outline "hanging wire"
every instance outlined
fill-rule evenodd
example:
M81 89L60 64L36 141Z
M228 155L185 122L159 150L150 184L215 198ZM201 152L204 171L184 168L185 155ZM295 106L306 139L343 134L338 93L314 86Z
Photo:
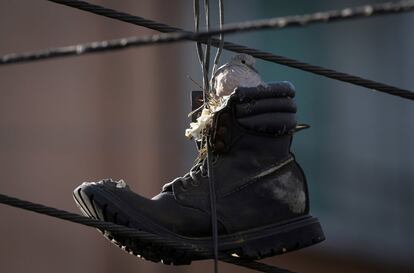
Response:
M207 151L207 162L209 183L209 187L210 207L211 219L213 246L214 268L214 272L218 273L218 237L217 216L216 201L215 182L213 169L212 156L213 158L212 148L209 139L206 135L205 140ZM203 83L204 104L208 106L208 101L210 98L209 71L210 63L211 39L207 39L207 43L204 58ZM210 27L210 19L209 4L209 0L204 0L205 18L206 30L209 31Z
M206 49L204 53L204 64L203 79L204 95L205 99L204 103L207 103L208 97L209 91L210 93L209 80L209 72L210 64L211 44L211 37L209 36L206 43ZM210 28L210 23L209 4L209 0L204 0L205 18L206 31L208 32Z
M217 216L216 206L215 185L214 176L212 168L212 157L211 148L207 137L204 137L203 142L207 149L207 160L208 170L209 186L210 206L213 246L214 268L214 272L218 273L218 239ZM210 88L209 83L209 73L210 59L211 43L211 39L208 39L206 47L204 53L201 44L201 42L197 42L197 51L200 63L202 67L203 85L203 98L204 102L201 107L207 106L208 104ZM199 17L200 13L199 2L198 0L194 0L194 10L195 30L199 32ZM206 29L208 32L210 25L209 0L204 0L204 5L205 21Z
M105 230L112 233L133 238L138 238L141 240L158 244L163 246L190 252L194 252L198 255L205 257L211 256L211 250L205 249L192 244L185 243L181 241L177 241L170 238L161 237L155 234L113 223L90 218L66 211L16 198L4 194L0 194L0 203L45 215L90 227L96 228L100 230ZM254 261L234 257L220 252L219 259L224 262L252 269L257 271L269 273L294 273L294 272L274 266L269 265Z
M330 78L375 90L392 95L414 100L414 93L408 90L356 76L310 64L289 58L228 42L224 42L223 48L235 52L248 54L256 58L298 69ZM10 54L0 58L0 65L31 61L90 53L121 49L152 43L155 41L147 41L148 38L140 39L134 37L108 41L104 41L45 50L41 51L18 54ZM317 22L330 22L334 17L336 21L347 19L364 17L382 14L386 14L410 11L414 9L414 1L400 1L359 7L327 12L319 12L311 15L295 16L294 18L298 17L309 18L306 20L297 20L308 23ZM190 33L181 29L173 27L143 18L124 13L120 13L116 11L99 6L90 4L84 1L56 1L48 0L111 18L163 32L181 32ZM289 25L287 20L284 21L280 18L290 18L293 16L279 18L283 24L279 23L277 28L283 28ZM212 46L219 47L221 42L218 39L212 38ZM195 40L205 43L205 39L200 39ZM339 14L346 15L346 17L337 15ZM314 17L316 21L310 19ZM158 37L163 43L162 39Z
M219 39L220 43L215 56L214 61L212 72L212 78L213 78L218 67L218 62L219 64L221 54L223 49L224 41L224 34L222 33L220 33ZM219 6L219 26L220 30L222 30L224 22L224 7L223 0L218 0Z
M199 23L200 13L199 0L194 0L193 3L194 13L194 17L195 31L198 32L199 32ZM202 45L202 43L198 41L196 43L197 54L202 71L204 71L204 61L203 54L204 56Z
M214 273L218 273L218 264L219 254L218 245L219 244L218 237L218 233L217 210L216 201L215 182L215 178L213 170L213 159L212 161L213 156L212 149L210 141L206 141L207 150L207 154L208 174L209 182L210 204L211 216L212 230L213 246L214 268Z

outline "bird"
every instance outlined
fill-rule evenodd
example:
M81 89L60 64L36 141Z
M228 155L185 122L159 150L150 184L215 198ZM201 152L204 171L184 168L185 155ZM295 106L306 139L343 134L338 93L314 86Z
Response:
M225 96L229 96L233 92L235 88L240 87L256 87L260 85L266 85L262 80L258 72L254 67L255 63L255 59L251 56L247 54L237 54L231 58L229 62L221 66L215 71L213 73L210 84L212 93L217 97L215 98L221 98Z
M205 130L211 126L214 115L225 106L230 96L237 87L256 87L260 85L266 86L255 68L254 69L255 60L252 56L245 54L237 54L231 58L229 62L221 66L215 71L214 70L210 81L211 93L210 99L198 109L189 114L190 115L201 109L200 115L195 122L190 123L190 127L185 131L185 135L190 139L201 140Z

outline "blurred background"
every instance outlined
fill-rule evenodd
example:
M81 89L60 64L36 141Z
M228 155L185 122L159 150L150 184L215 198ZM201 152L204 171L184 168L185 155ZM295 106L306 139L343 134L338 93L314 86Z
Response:
M148 197L157 194L163 184L184 173L191 167L196 153L193 143L183 136L188 123L187 114L190 110L190 91L198 88L189 80L189 76L201 83L201 74L193 43L186 42L100 54L0 67L0 192L78 213L71 196L72 190L83 181L92 181L108 177L125 179L134 190ZM293 149L308 178L311 195L311 211L322 223L328 240L319 245L263 261L303 273L346 272L414 272L414 103L409 101L293 69L257 60L257 67L266 81L289 80L297 87L298 121L310 124L312 128L295 135ZM226 40L413 90L414 86L414 13L409 13L277 31L266 31L228 36ZM108 242L95 229L0 205L0 272L11 273L34 272L91 273L128 272L212 272L212 261L196 262L189 266L172 267L141 260L125 253ZM0 55L127 36L151 34L156 32L44 1L2 0L0 4ZM225 23L312 12L378 2L374 1L346 0L283 1L267 0L247 1L225 0ZM183 0L97 1L94 3L192 30L192 2ZM221 272L254 272L231 265L221 264ZM216 1L211 1L214 22L218 22ZM225 52L222 61L228 60L232 53Z

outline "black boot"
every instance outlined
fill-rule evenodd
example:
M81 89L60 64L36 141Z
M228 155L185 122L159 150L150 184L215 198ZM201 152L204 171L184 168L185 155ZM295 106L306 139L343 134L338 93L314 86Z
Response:
M229 99L226 106L215 114L212 127L211 135L208 139L213 149L213 171L215 180L220 251L246 258L257 259L275 255L309 246L324 240L322 229L317 219L309 215L309 203L307 186L304 174L290 150L292 136L297 127L295 117L296 107L293 101L295 93L292 85L287 82L278 82L265 87L249 88L239 88ZM102 180L96 183L84 183L74 191L74 196L83 213L94 218L110 221L170 238L175 239L207 249L212 248L209 190L206 160L202 160L186 174L165 185L161 193L149 200L131 191L123 181ZM115 235L109 236L127 250L153 261L161 261L165 263L184 264L198 259L209 258L152 244L145 243L139 240Z

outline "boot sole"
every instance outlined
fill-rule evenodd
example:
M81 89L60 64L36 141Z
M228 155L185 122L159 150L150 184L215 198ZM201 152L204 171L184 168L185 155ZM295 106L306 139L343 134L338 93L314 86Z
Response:
M236 257L255 260L286 253L319 243L325 239L322 228L317 218L306 215L275 224L243 231L228 235L219 236L219 251ZM204 249L212 250L212 237L186 237L167 230L132 210L116 196L98 186L94 187L82 185L75 189L73 196L82 213L86 216L96 219L107 221L156 234L167 239L172 239L197 246ZM149 242L143 241L138 238L131 238L112 234L105 231L101 231L106 238L126 252L144 259L165 264L184 265L196 260L208 259L213 258L212 254L202 256L194 252L189 252L172 248Z

